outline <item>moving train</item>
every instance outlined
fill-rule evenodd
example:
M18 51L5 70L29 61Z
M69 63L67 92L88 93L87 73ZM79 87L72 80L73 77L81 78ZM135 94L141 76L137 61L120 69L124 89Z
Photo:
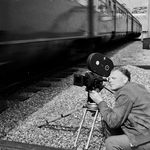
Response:
M142 27L140 23L128 10L115 0L0 0L0 76L7 74L15 73L21 71L28 71L32 68L36 68L39 69L45 67L49 68L49 69L57 67L61 64L68 62L84 55L88 55L92 52L97 51L101 52L101 46L106 46L109 44L124 38L135 38L141 35Z

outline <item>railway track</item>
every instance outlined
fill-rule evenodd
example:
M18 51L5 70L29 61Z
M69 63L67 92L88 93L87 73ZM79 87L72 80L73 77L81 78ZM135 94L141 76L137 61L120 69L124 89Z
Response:
M6 85L1 86L0 91L0 96L1 94L0 101L1 99L0 113L7 109L9 106L7 105L7 101L15 102L16 101L24 101L30 98L31 97L26 95L28 94L14 94L18 91L21 91L18 93L35 93L41 90L45 87L49 87L51 86L51 82L57 82L61 80L61 79L73 74L77 69L70 68L74 65L77 65L77 67L85 67L86 65L85 63L81 63L86 61L86 57L84 57L72 62L68 63L61 66L55 69L51 70L47 70L41 73L36 73L35 71L32 75L28 76L25 77L24 74L19 76L17 75L12 78L10 79L12 80L7 80L7 77L4 79L8 82L4 84Z
M14 101L24 101L30 98L28 97L30 96L25 96L26 94L23 96L17 95L17 96L13 94L19 90L23 92L26 92L35 93L39 91L44 87L50 87L52 81L59 81L69 75L72 75L76 70L70 68L76 65L78 67L86 67L86 63L87 55L85 54L86 55L79 56L76 60L67 62L68 63L64 64L61 66L52 70L45 70L39 71L41 70L35 71L35 70L23 72L24 73L15 73L10 79L10 76L3 76L5 77L1 78L0 95L1 104L3 104L0 107L0 112L1 112L8 108L7 101L7 100ZM122 47L122 46L130 43L126 42L123 44L121 41L119 45L117 43L110 46L104 47L101 50L103 54L109 57L109 56L113 55L114 51L113 52L114 49ZM31 85L35 85L34 86L29 88L27 87ZM46 80L46 78L51 78L48 80Z

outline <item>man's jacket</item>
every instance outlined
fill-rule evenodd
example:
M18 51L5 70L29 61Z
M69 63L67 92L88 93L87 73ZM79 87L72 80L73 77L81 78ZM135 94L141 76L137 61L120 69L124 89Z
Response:
M143 85L131 82L128 82L126 85L117 91L116 90L115 97L116 99L114 108L112 109L108 107L106 102L104 101L100 102L99 107L100 112L104 120L110 128L115 128L113 129L119 128L121 127L123 131L128 137L130 141L130 145L134 147L145 143L150 141L150 94Z

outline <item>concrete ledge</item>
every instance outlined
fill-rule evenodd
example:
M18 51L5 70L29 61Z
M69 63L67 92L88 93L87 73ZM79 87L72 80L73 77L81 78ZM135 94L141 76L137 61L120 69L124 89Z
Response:
M150 49L150 38L144 38L143 41L143 49Z
M52 147L44 146L37 145L24 143L11 141L4 140L0 140L0 149L3 150L70 150L68 149L56 148Z
M150 70L150 65L134 65L132 66L138 67L144 69ZM126 66L127 65L117 65L113 66L116 67Z

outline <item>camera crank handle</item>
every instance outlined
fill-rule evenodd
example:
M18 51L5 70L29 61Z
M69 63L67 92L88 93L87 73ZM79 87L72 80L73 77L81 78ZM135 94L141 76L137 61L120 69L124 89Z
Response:
M99 90L101 89L97 88L94 90L99 93L101 91Z
M115 93L104 86L104 88L113 94Z

